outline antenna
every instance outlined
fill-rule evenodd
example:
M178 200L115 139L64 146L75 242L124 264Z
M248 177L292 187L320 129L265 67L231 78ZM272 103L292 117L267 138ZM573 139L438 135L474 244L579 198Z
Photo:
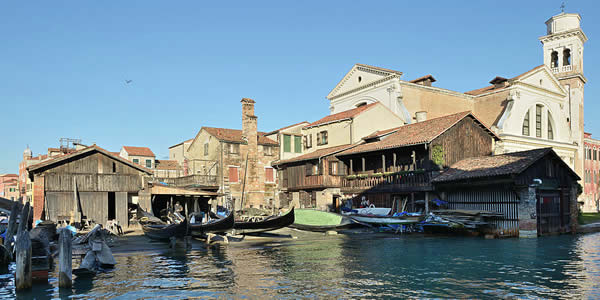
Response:
M565 2L563 1L560 7L561 9L561 13L564 13L565 6Z

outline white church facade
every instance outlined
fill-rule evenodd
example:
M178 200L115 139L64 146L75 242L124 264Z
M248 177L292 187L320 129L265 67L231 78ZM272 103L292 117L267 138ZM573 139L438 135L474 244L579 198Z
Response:
M400 117L407 124L463 111L472 111L480 120L494 131L501 139L495 146L495 153L499 154L545 147L552 147L561 158L583 178L584 168L583 128L584 88L586 80L583 74L583 45L588 40L580 26L581 17L577 14L562 13L551 18L546 22L547 28L546 35L539 38L543 46L543 64L513 78L495 77L490 86L463 93L435 87L431 84L436 81L430 74L414 80L403 80L401 72L357 63L352 68L333 89L326 98L330 101L330 110L333 114L374 102L381 102Z

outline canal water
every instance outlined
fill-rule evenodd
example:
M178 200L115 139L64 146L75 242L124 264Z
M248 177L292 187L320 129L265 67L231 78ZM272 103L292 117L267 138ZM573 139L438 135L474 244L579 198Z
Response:
M554 236L535 239L513 239L487 240L478 238L383 235L348 235L326 236L316 234L304 235L297 239L246 241L228 245L196 246L190 251L155 251L116 253L117 265L115 269L102 273L93 278L77 278L71 291L59 291L54 273L48 285L36 285L32 292L15 294L12 275L0 275L0 299L29 298L115 299L250 298L444 298L572 298L600 299L600 234Z

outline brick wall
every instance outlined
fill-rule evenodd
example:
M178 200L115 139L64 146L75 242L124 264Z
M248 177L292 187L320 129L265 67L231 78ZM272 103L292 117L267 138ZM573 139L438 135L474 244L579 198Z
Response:
M34 221L41 219L43 211L44 205L44 177L36 175L34 179L33 188L33 209L34 213L33 220Z

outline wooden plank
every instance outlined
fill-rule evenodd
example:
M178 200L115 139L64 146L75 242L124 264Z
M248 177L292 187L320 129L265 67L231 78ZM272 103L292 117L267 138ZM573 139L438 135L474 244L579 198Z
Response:
M116 192L115 195L116 217L116 219L121 226L128 226L128 201L127 192Z

